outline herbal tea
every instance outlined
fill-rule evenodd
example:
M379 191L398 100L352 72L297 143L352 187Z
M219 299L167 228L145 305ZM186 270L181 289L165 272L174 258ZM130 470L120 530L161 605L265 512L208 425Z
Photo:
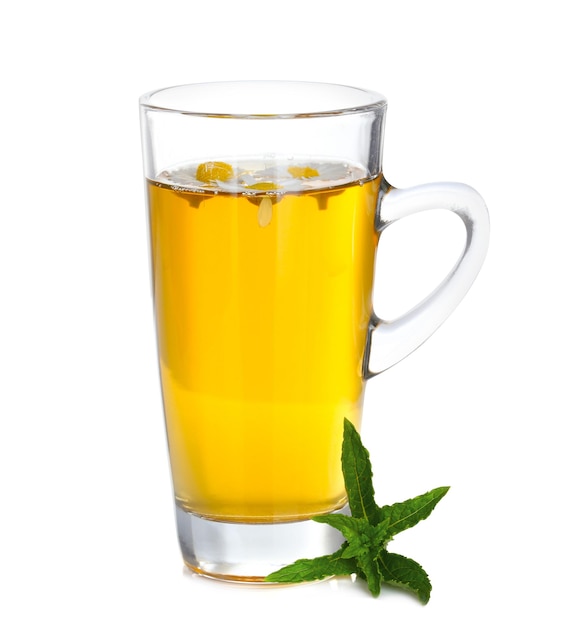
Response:
M372 308L373 265L378 235L373 227L380 178L368 179L362 168L339 162L238 162L235 166L223 160L188 165L164 172L148 183L151 229L153 282L163 396L174 486L178 504L185 510L216 520L259 522L303 519L343 506L345 497L340 461L344 418L360 423L364 386L362 368Z

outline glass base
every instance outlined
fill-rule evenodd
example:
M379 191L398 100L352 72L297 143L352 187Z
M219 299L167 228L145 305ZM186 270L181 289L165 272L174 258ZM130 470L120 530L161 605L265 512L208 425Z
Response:
M204 576L236 582L264 583L265 576L301 558L312 558L332 553L338 550L344 539L341 533L327 524L319 523L309 520L294 522L245 524L210 520L186 511L176 505L176 516L179 541L185 563L193 571ZM335 512L349 514L347 506Z

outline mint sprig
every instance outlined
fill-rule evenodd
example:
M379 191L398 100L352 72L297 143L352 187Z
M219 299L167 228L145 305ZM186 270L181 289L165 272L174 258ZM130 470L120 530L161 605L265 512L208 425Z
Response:
M336 513L316 516L313 521L330 524L344 535L345 541L336 553L310 559L301 559L270 574L265 578L266 582L294 583L317 580L331 576L356 575L365 580L372 595L376 597L380 594L382 583L413 592L423 604L428 603L432 587L427 573L416 561L400 555L388 552L386 546L396 534L409 528L428 517L438 503L448 491L450 487L441 487L406 501L380 507L376 504L372 479L372 468L368 451L363 445L360 436L350 421L345 418L342 451L342 468L351 516Z

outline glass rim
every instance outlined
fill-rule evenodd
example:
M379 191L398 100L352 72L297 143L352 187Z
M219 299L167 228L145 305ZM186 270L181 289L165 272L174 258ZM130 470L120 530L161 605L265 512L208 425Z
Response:
M386 98L379 93L367 89L334 83L284 80L237 80L182 84L153 90L145 93L139 99L140 107L146 110L173 113L198 117L245 119L279 119L312 118L360 114L384 109L387 104ZM338 105L304 106L284 106L283 94L279 94L280 110L262 110L260 106L245 110L242 97L238 99L239 104L234 104L226 97L229 91L233 96L233 90L246 90L257 98L260 91L274 102L278 98L274 91L293 88L302 90L307 99L316 99L316 91L334 92L325 102L335 101ZM191 98L192 104L186 105L185 93L189 92L194 96L196 91L200 92L200 101L204 102L202 91L206 92L206 99L209 104L197 106L196 96ZM208 96L211 91L216 92L214 97L216 104L210 104L214 100ZM346 104L342 106L342 93Z

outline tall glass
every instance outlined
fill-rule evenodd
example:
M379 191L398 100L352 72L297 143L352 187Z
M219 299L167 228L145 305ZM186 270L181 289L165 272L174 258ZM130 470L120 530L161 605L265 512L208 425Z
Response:
M309 521L312 516L347 508L340 461L344 417L360 427L366 380L401 360L428 338L457 305L472 284L486 254L489 226L487 210L478 193L462 184L440 183L403 190L393 189L381 175L385 99L377 93L339 85L292 82L229 82L179 86L151 92L140 99L151 244L151 260L161 382L175 498L178 535L185 564L197 573L229 580L261 581L265 575L299 558L308 558L336 551L342 539L332 527ZM380 234L393 221L426 209L450 209L462 219L468 236L464 252L441 286L401 318L386 323L374 314L372 301L375 256Z

